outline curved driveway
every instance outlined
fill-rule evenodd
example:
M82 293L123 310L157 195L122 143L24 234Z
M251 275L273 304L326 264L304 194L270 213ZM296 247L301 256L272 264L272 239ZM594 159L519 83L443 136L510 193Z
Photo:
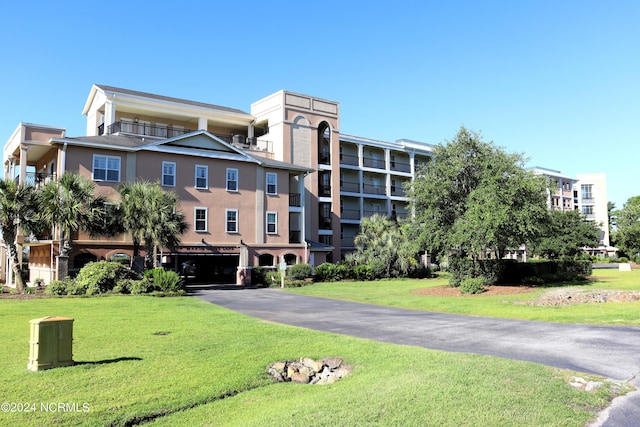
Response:
M619 381L629 381L640 388L640 328L549 323L467 316L403 309L291 294L273 289L256 289L231 287L198 288L193 295L210 302L250 316L285 324L397 344L412 345L439 350L480 354L533 362L556 367L597 374ZM601 415L598 425L610 427L640 426L640 392L635 392L624 398L617 398L610 409Z

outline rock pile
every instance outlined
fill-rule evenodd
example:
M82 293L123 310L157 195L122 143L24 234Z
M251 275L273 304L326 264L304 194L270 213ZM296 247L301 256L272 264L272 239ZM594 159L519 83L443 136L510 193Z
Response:
M318 360L304 357L296 361L283 361L270 364L267 370L268 374L278 382L293 382L303 384L328 384L333 383L351 373L351 367L343 364L343 359L339 357L329 357Z
M627 302L631 302L640 300L640 292L636 291L626 291L598 290L586 291L574 288L558 289L549 291L544 294L538 299L527 303L530 305L547 306L562 306L585 303Z

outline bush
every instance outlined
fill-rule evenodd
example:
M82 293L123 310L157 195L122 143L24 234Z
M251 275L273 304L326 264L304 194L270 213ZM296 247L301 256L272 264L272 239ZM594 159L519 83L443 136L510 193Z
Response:
M279 287L281 284L281 276L279 271L268 271L266 274L265 279L267 286L272 287Z
M79 295L85 294L90 295L106 293L112 290L120 280L127 278L132 278L137 275L121 264L116 262L98 261L100 262L91 262L85 265L79 272L75 279L75 287L74 294Z
M148 279L145 278L137 280L132 280L129 282L130 292L132 294L138 295L141 294L146 294L152 292L154 288L154 285Z
M256 266L252 268L251 273L251 283L254 285L265 285L267 284L266 277L267 271L265 267L261 266Z
M152 285L155 290L170 293L175 293L184 289L184 283L180 277L176 272L166 270L162 267L158 267L153 269L145 271L144 276L147 280L151 281Z
M483 292L487 289L484 288L485 282L484 278L479 277L474 278L467 278L462 281L460 285L460 292L463 294L478 294Z
M69 286L72 282L66 281L55 280L50 282L46 289L46 293L50 295L58 296L63 295L67 295Z
M362 281L368 281L374 279L372 268L368 265L359 264L351 267L351 278L355 280Z
M286 277L292 280L302 280L308 277L312 277L312 268L310 264L301 263L301 264L292 265L287 269Z

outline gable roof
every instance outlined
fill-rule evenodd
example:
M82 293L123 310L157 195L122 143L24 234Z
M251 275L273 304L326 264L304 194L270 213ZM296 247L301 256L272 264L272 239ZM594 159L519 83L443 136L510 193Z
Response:
M160 152L175 155L182 155L250 162L265 167L311 173L313 169L289 163L279 161L256 155L250 154L243 150L204 130L200 130L166 139L161 139L130 135L110 135L58 138L50 140L55 143L110 150L133 152L147 151Z

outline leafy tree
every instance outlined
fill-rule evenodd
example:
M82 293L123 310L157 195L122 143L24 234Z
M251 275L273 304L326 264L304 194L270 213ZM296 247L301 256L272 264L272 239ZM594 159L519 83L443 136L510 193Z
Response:
M16 290L21 293L24 291L24 282L22 276L22 266L19 260L19 250L15 241L20 227L26 235L37 228L37 224L34 220L37 207L35 203L33 188L34 187L22 184L17 184L15 180L4 180L0 179L0 226L2 233L2 237L11 257L12 268L15 278Z
M542 226L542 235L540 239L531 246L532 252L536 255L551 259L563 257L573 257L583 252L583 247L597 247L598 245L601 232L597 225L591 221L586 221L580 213L574 210L565 212L554 210L548 212L548 219Z
M547 216L546 193L547 184L544 177L536 175L524 168L525 159L519 154L510 154L488 142L484 142L479 134L462 127L452 140L445 145L435 146L432 160L418 172L418 176L409 186L408 191L415 214L415 222L420 244L429 249L432 254L445 255L453 254L478 258L488 250L493 250L499 258L507 248L514 248L533 241L539 233L539 224Z
M628 255L633 256L640 254L640 196L635 196L628 199L621 210L617 211L616 225L617 229L614 235L617 246Z
M607 209L609 228L609 232L610 242L611 246L615 246L613 238L616 227L617 216L617 212L616 207L614 202L608 201L607 205Z
M125 229L131 232L134 246L134 258L139 255L140 244L144 242L145 252L145 265L146 269L155 268L157 263L155 255L158 247L173 247L179 244L181 235L187 230L188 226L184 219L184 214L177 210L178 200L176 193L164 191L158 183L152 183L145 181L138 181L124 184L118 188L121 196L120 210Z
M383 277L408 276L418 265L416 259L418 252L418 247L411 235L412 228L409 224L401 225L382 215L376 214L361 221L360 231L355 240L356 251L347 259L351 264L376 265L382 265Z
M69 173L64 173L59 180L49 182L36 193L39 206L39 218L48 226L57 228L59 235L60 257L68 257L71 252L73 235L80 230L88 232L92 235L111 234L108 228L106 218L107 211L105 198L98 196L94 196L95 185L92 181L77 174ZM66 271L59 271L59 280L66 278Z

